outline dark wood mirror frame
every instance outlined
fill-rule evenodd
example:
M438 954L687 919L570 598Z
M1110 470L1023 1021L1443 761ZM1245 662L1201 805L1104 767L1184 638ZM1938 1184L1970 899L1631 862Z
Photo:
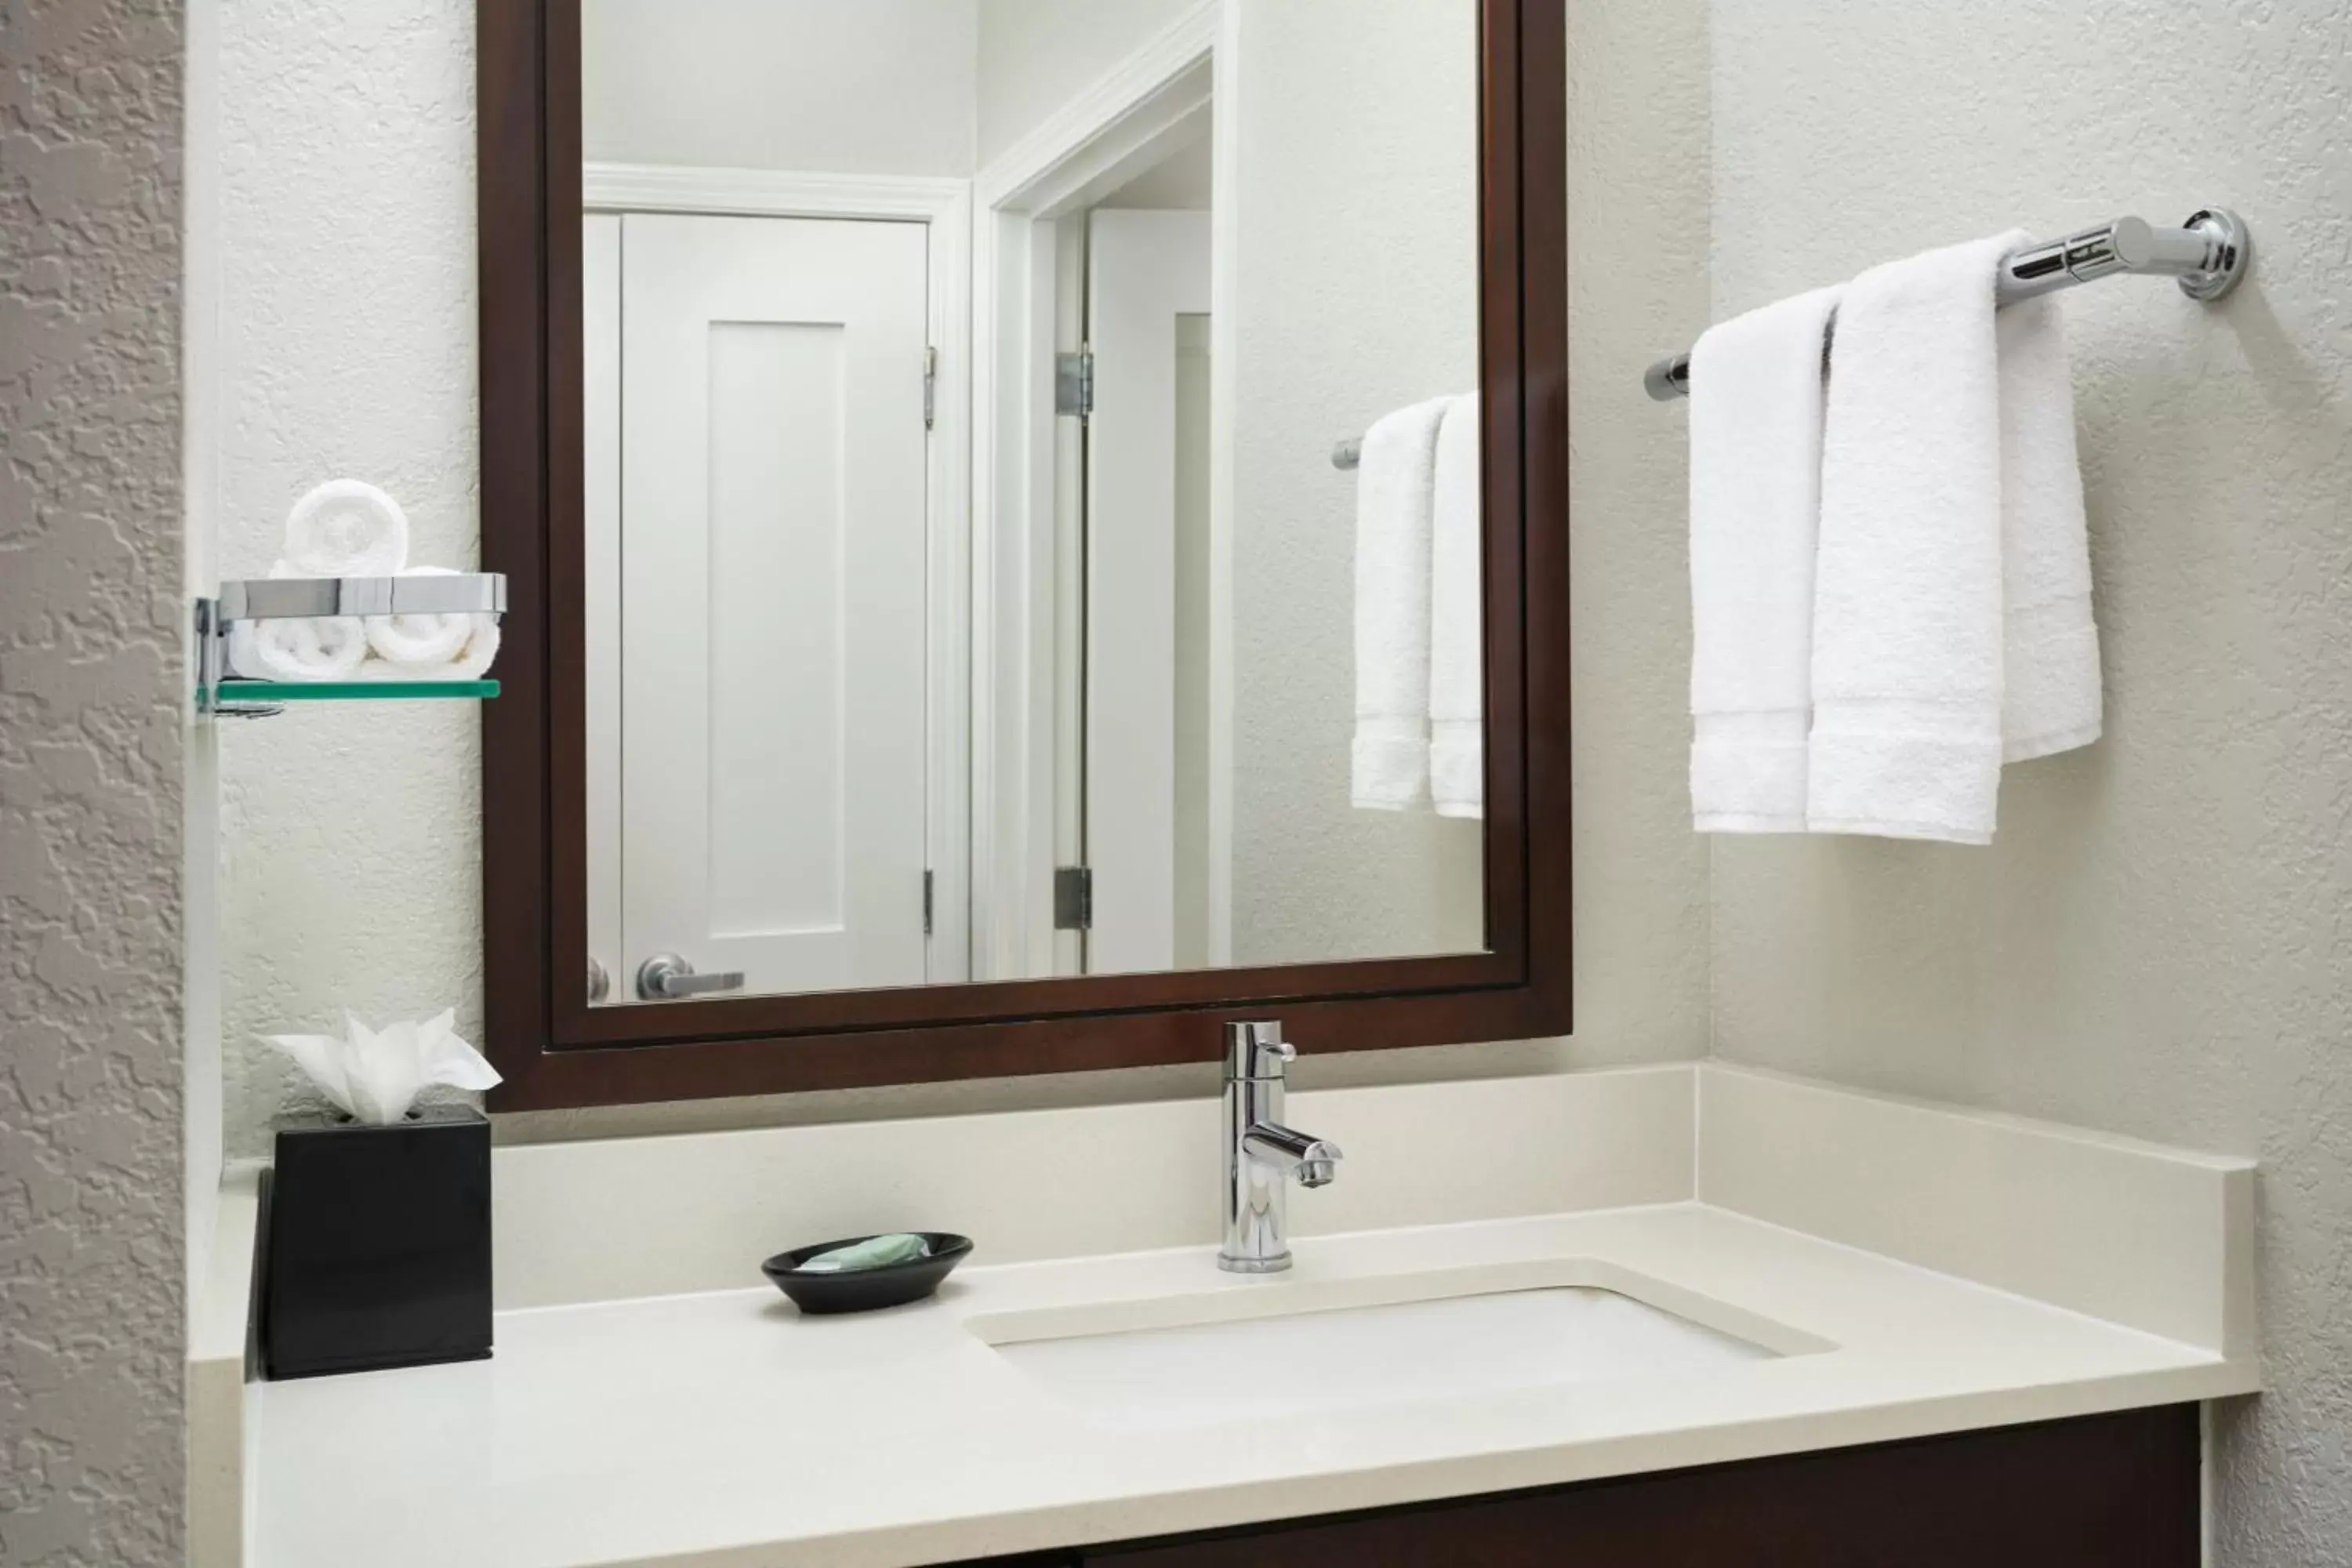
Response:
M593 1008L586 1004L580 60L580 0L479 0L478 18L482 564L509 578L499 700L484 706L483 869L488 1050L505 1080L488 1098L493 1111L641 1102L1215 1059L1224 1020L1276 1014L1302 1051L1355 1050L1519 1038L1568 1032L1570 1003L1565 17L1558 0L1481 0L1481 352L1485 406L1486 805L1484 853L1489 951L1472 954L937 985Z

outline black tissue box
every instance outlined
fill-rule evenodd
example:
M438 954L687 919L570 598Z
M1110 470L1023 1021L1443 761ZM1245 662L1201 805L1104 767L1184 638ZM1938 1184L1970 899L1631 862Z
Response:
M396 1126L376 1126L327 1115L285 1122L277 1130L275 1163L264 1190L262 1281L258 1334L265 1375L274 1379L482 1359L491 1354L490 1142L488 1120L470 1106L422 1107Z

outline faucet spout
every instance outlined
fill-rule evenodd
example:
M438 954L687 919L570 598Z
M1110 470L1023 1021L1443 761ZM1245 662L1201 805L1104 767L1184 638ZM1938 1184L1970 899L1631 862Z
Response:
M1293 1259L1286 1242L1286 1195L1290 1180L1312 1190L1335 1181L1343 1153L1336 1144L1290 1128L1281 1121L1286 1067L1295 1049L1281 1039L1279 1026L1272 1021L1229 1024L1223 1097L1224 1155L1224 1233L1218 1261L1221 1268L1233 1272L1261 1273L1287 1269Z
M1251 1156L1274 1167L1280 1173L1295 1178L1302 1186L1312 1189L1327 1185L1336 1179L1338 1164L1344 1156L1338 1145L1278 1124L1258 1123L1249 1128L1243 1137L1243 1148Z

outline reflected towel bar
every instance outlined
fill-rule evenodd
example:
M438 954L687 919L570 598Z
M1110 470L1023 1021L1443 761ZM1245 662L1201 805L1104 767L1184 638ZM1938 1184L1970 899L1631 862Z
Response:
M2006 305L2115 274L2174 276L2188 297L2209 304L2226 297L2244 277L2251 261L2251 237L2241 217L2226 208L2208 208L2192 215L2181 228L2158 228L2130 216L2057 239L2030 246L2006 257L1996 282L1996 304ZM1664 402L1689 395L1690 356L1685 353L1656 361L1644 374L1644 386L1653 399Z

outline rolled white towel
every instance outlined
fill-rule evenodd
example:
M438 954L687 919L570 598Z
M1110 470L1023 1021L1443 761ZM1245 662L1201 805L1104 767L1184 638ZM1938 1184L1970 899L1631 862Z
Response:
M473 636L460 658L452 664L447 679L454 680L473 680L481 679L488 674L499 649L500 637L499 626L494 617L478 615Z
M299 500L289 513L284 529L284 555L296 575L310 577L386 577L399 574L406 567L409 526L400 507L383 490L357 479L338 479L318 486Z
M470 681L485 678L499 648L499 632L496 618L486 615L456 617L470 624L467 640L456 657L445 664L396 663L382 658L368 658L357 669L357 679L389 681Z
M358 617L331 617L268 619L233 623L228 629L228 661L231 673L243 679L288 682L335 681L354 679L365 662L369 646L365 630Z
M458 661L485 625L495 629L495 618L486 616L425 613L377 616L366 617L367 643L380 659L399 667L442 666ZM455 575L449 568L415 567L400 574L406 576Z

